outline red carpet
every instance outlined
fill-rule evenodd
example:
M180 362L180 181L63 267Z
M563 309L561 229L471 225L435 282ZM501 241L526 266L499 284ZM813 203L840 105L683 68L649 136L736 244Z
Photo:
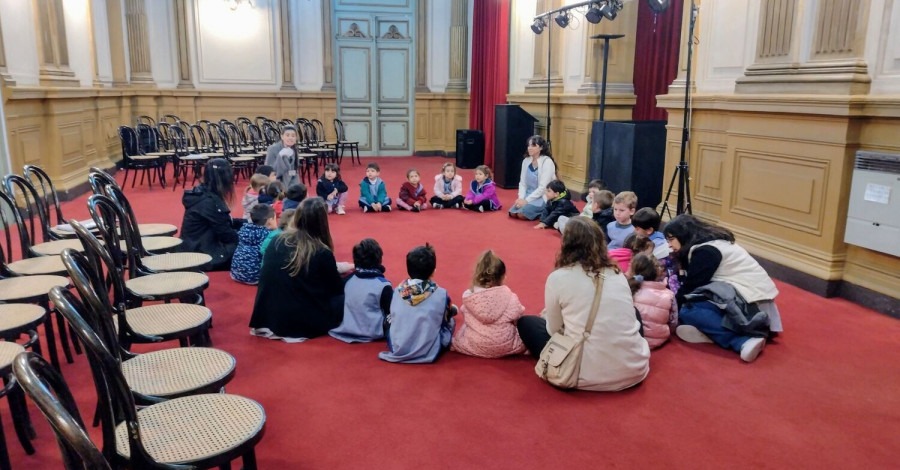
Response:
M535 378L532 359L522 357L485 361L447 352L435 365L393 365L376 359L385 344L347 345L327 337L291 345L249 336L247 325L256 288L235 284L226 273L212 273L206 300L215 317L214 344L236 356L239 370L226 391L259 400L268 412L267 432L256 451L261 469L406 468L595 468L601 466L627 468L891 468L897 466L897 437L900 433L900 325L898 321L838 299L823 299L780 282L778 303L787 329L753 364L742 363L736 354L708 345L689 345L675 339L652 353L650 377L636 389L614 394L557 391ZM505 211L486 214L449 210L413 213L364 214L351 207L347 216L330 217L338 260L350 260L351 246L365 236L377 239L384 247L387 276L395 285L405 277L405 253L412 247L429 241L437 248L438 266L435 278L458 301L469 280L477 254L493 247L508 265L508 283L533 315L541 312L545 277L551 272L559 238L554 231L532 229L533 223L508 220ZM25 456L14 437L5 403L2 416L15 469L57 469L61 461L51 430L34 407L31 414L38 433L35 456ZM182 222L181 189L125 189L142 222ZM440 171L441 158L378 159L393 198L409 166L417 167L427 183ZM94 394L85 356L78 356L74 364L62 367L87 421L91 418ZM355 201L363 169L345 162L344 175ZM83 197L64 206L67 217L86 218L87 214ZM504 205L515 199L514 191L500 191ZM467 185L473 171L461 170ZM90 432L99 441L99 428Z

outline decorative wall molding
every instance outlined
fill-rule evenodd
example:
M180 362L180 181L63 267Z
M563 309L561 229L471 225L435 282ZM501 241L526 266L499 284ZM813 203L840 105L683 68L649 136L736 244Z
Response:
M148 84L153 83L148 32L147 18L144 0L125 0L125 17L127 30L128 52L132 84Z
M40 66L39 78L41 85L54 86L79 86L79 82L69 65L68 49L62 0L34 0L35 10L37 17L37 34L39 62Z
M192 68L189 42L188 23L189 13L187 4L187 0L175 0L175 17L176 43L178 58L178 72L179 82L176 88L183 89L188 89L194 87L191 75Z

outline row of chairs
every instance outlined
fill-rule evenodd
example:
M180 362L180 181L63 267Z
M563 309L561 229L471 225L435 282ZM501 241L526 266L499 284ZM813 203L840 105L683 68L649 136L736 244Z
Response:
M327 141L323 123L316 119L299 118L295 121L284 119L277 121L258 115L255 122L245 117L239 117L233 122L223 119L216 123L208 120L201 120L192 124L173 115L165 115L157 122L148 116L139 116L135 127L121 126L119 132L126 173L124 185L131 170L135 172L132 182L132 188L137 180L137 174L141 172L141 184L147 179L151 187L157 179L164 187L167 162L172 161L174 169L175 186L180 179L184 188L190 174L193 183L202 178L202 170L208 158L228 158L235 171L235 180L242 176L249 177L257 165L264 161L266 148L279 140L284 127L288 125L294 126L298 132L297 152L300 157L297 168L303 179L312 184L314 174L318 179L320 162L332 161L341 164L345 150L349 151L352 163L360 163L358 142L345 140L343 121L334 119L337 141Z
M132 208L114 178L94 168L88 178L94 193L87 202L96 234L77 221L69 222L80 246L65 248L58 257L81 298L80 302L69 290L66 277L47 294L87 350L99 398L95 422L103 426L103 451L97 450L83 432L83 426L68 390L59 391L64 385L58 364L49 367L36 348L26 354L23 347L11 341L0 342L0 359L8 357L3 348L16 352L16 376L53 424L70 419L60 438L66 468L109 468L100 464L136 468L177 468L166 463L180 463L204 467L223 465L242 455L245 468L255 468L254 445L261 439L266 416L259 404L245 398L218 394L202 395L219 391L234 376L234 356L206 347L177 348L134 356L128 349L132 343L178 340L182 346L208 346L212 314L204 305L202 293L209 281L199 268L211 259L203 254L192 263L177 259L184 253L155 255L144 249ZM16 432L28 452L34 452L27 440L34 437L29 425ZM7 378L11 362L0 361L0 374ZM74 435L83 439L72 445L63 444ZM53 389L60 401L46 394L46 385ZM143 306L143 301L162 300L162 304ZM17 423L27 423L27 412L24 419L13 419ZM136 406L152 405L137 411ZM177 298L183 303L168 303ZM199 415L188 418L189 411Z

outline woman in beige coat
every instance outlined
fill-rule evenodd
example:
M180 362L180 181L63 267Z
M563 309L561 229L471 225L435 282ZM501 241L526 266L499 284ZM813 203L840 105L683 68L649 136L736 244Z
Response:
M556 270L549 275L545 287L545 307L541 317L523 316L517 323L518 331L529 352L537 358L552 334L562 329L567 336L577 339L583 335L593 301L595 275L604 276L600 305L589 337L585 339L577 389L597 391L618 391L640 383L648 375L650 351L648 344L640 333L640 323L636 316L629 285L616 264L609 259L604 238L597 224L586 218L576 217L570 220L563 235L561 248L556 261Z

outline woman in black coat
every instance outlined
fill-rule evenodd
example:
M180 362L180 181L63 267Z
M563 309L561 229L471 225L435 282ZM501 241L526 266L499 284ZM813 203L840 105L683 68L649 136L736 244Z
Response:
M212 259L206 270L229 270L232 257L238 243L237 229L243 224L244 219L231 219L229 204L233 197L234 189L232 168L226 159L217 158L209 161L205 167L203 184L185 192L182 199L185 210L181 230L182 243L179 250L186 252L202 252L210 255Z
M252 315L250 322L251 334L272 339L280 339L286 342L297 342L323 335L340 324L343 316L343 281L339 273L333 251L333 244L329 228L325 202L320 198L309 198L301 203L290 224L291 228L280 235L270 244L265 253Z

